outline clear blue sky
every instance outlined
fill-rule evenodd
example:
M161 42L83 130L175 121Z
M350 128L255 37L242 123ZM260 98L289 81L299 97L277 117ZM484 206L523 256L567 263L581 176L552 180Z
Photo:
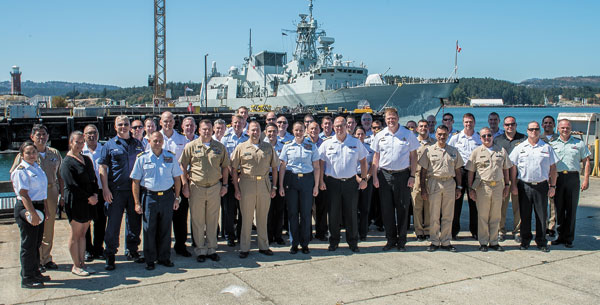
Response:
M390 74L430 77L447 77L453 68L455 41L459 40L462 51L459 55L459 77L489 77L517 82L533 77L550 78L561 76L600 75L600 24L598 20L600 0L575 1L534 0L476 1L449 0L421 1L381 0L360 1L315 0L314 16L327 32L336 39L334 52L344 54L344 60L354 60L357 65L364 61L371 73L382 73L391 66ZM7 1L0 4L0 81L9 80L10 66L21 66L24 80L41 81L58 80L109 84L121 86L146 86L147 75L153 72L153 0L55 1L29 0ZM239 66L248 52L248 30L252 28L254 50L292 51L292 36L282 37L281 29L294 29L292 22L299 20L298 13L308 11L308 0L223 0L217 1L167 0L167 81L202 81L204 54L209 53L209 62L215 60L221 72L233 65Z

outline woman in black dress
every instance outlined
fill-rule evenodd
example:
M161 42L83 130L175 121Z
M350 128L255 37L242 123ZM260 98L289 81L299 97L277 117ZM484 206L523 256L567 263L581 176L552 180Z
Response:
M85 142L83 134L79 130L71 133L69 140L69 150L60 168L60 174L64 182L65 209L71 228L71 235L69 241L69 249L73 262L72 274L83 276L87 276L95 271L90 268L85 266L84 260L86 244L85 235L95 210L91 207L97 203L98 186L92 162L90 158L81 154Z

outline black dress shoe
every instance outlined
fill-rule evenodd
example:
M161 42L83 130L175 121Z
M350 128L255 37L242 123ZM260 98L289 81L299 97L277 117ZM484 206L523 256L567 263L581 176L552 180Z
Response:
M428 240L430 239L430 235L425 235L425 239Z
M499 252L503 252L504 250L504 248L502 246L498 245L492 245L488 247L491 249Z
M454 237L453 235L451 239L454 241L460 240L458 239L460 238L456 235L454 235Z
M453 245L449 245L447 246L441 246L442 249L452 252L457 252L457 250Z
M299 250L298 247L299 246L292 246L290 249L289 253L292 254L297 254Z
M367 237L365 236L363 236L359 238L361 242L362 241L366 241L367 239Z
M426 240L425 235L417 235L417 241L422 242Z
M519 247L520 250L527 250L529 247L529 245L521 244Z
M39 288L43 288L44 287L44 283L43 282L32 279L30 280L22 280L21 285L22 288L33 289Z
M359 249L358 246L354 245L356 246L350 246L350 250L355 253L361 252L360 251Z
M57 270L58 269L58 265L52 261L49 262L43 265L47 269L53 270Z
M565 242L565 247L568 248L572 248L574 247L572 242Z
M427 251L429 252L433 252L439 249L439 246L432 244L431 244L427 247Z
M481 245L479 248L480 251L483 252L487 252L488 250L488 246L486 245Z
M268 256L272 256L273 254L272 250L268 249L266 250L259 250L258 252L264 255Z
M317 238L318 240L323 241L328 241L328 238L325 236L321 236Z
M279 245L285 245L285 241L281 238L277 239L274 241Z
M106 257L105 270L110 271L114 270L115 268L115 256L113 255L109 255Z
M537 246L537 248L542 252L546 252L544 253L550 252L550 250L548 246L547 245L545 246Z
M249 253L250 252L240 252L239 255L240 258L244 259L248 257Z
M211 259L213 261L220 261L220 256L216 253L215 253L208 255L207 258Z
M304 246L306 247L302 247L302 253L305 254L309 254L310 252L309 248L307 247L309 246Z
M196 259L198 263L199 261L200 263L205 262L206 258L206 256L204 255L198 255Z
M95 257L93 258L101 260L105 260L106 257L105 256L103 253L101 253L93 256Z
M89 252L86 251L84 257L85 262L92 262L94 258L94 255L93 255Z
M478 240L478 235L476 234L472 234L472 238L475 240Z
M41 274L38 274L34 276L34 280L40 282L46 282L51 280L50 276L45 276Z
M230 240L227 241L227 245L230 247L235 247L236 244L235 241L230 239Z
M166 260L162 261L158 261L158 264L162 265L166 267L173 267L174 265L175 264L171 261L169 260Z
M338 245L336 245L330 244L328 248L328 251L336 251L336 250L338 247Z
M377 231L382 232L386 231L385 230L384 227L380 226L378 226L377 229Z
M383 248L382 250L384 251L388 251L394 248L395 246L396 248L396 244L392 243L387 243Z
M45 273L46 271L46 269L43 265L39 265L38 269L40 272L41 273Z
M405 246L398 245L397 250L400 252L405 252L407 251Z
M150 271L155 269L155 264L153 263L147 263L145 269Z
M177 255L179 255L185 257L190 257L193 255L186 249L180 249L175 251Z
M144 257L143 257L136 251L134 252L128 252L126 256L128 260L133 261L136 263L144 263L145 261Z

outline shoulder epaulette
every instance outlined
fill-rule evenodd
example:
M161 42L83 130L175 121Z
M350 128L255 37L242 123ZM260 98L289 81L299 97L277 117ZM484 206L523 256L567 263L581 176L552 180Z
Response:
M325 140L327 140L332 138L332 136L329 136L324 139Z
M170 153L174 155L175 155L175 153L169 150L166 151Z
M285 144L288 144L292 142L292 140L289 140L281 143Z
M139 157L145 153L147 151L143 151L141 152L136 156Z
M25 168L23 165L20 165L15 169L20 170L21 170Z

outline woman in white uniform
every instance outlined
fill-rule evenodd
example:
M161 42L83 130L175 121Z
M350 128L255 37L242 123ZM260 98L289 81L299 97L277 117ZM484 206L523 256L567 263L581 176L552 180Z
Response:
M21 249L20 253L21 269L21 287L26 288L39 288L44 286L43 282L51 279L47 276L43 276L39 270L40 256L39 248L42 242L44 227L42 223L47 213L47 200L48 181L45 173L37 162L39 152L32 141L27 141L20 146L20 152L22 159L11 175L11 179L18 201L15 206L14 211L15 219L20 231L21 239Z

